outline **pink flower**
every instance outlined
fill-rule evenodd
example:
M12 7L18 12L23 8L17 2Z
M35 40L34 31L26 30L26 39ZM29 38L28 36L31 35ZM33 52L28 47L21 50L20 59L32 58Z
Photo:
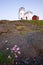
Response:
M15 47L14 47L10 50L15 50Z
M17 46L18 45L14 45L15 49Z
M5 43L9 42L7 41L9 40L5 40Z
M20 50L19 52L18 50L18 54L21 54Z
M16 53L15 55L16 59L18 57Z
M19 48L18 46L17 51L21 49Z
M9 48L6 48L6 50L9 50Z
M17 45L13 45L15 46L10 50L13 51L15 53L21 54L20 49Z
M9 54L8 58L10 59L11 57Z

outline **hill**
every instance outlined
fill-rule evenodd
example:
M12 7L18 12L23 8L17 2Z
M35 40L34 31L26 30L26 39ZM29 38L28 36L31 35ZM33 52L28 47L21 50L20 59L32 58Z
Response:
M29 20L31 21L25 20L21 20L13 21L5 20L1 20L0 23L0 51L5 50L7 47L12 48L16 43L19 47L20 45L21 51L26 57L32 56L30 57L33 57L38 56L39 52L39 50L43 50L43 20L35 21L33 21ZM8 41L6 45L5 43L6 39Z
M31 21L26 20L22 20L14 21L2 20L0 22L0 34L5 33L15 33L19 34L17 33L24 34L28 32L32 32L36 31L40 32L38 31L43 31L43 20L37 21L33 21L29 20Z

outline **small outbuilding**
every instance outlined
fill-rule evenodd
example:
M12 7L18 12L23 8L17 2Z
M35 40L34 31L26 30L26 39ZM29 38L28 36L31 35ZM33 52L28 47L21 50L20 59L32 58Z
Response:
M39 16L35 15L32 17L32 20L39 20Z

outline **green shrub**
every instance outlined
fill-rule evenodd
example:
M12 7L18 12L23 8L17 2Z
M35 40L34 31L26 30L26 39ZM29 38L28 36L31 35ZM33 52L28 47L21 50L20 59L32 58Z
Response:
M14 54L13 53L12 54L10 50L6 50L6 52L4 51L0 52L0 64L5 64L3 63L7 64L10 64L11 62L14 58ZM11 57L9 60L8 55L12 56Z
M26 33L21 31L20 34L23 35Z

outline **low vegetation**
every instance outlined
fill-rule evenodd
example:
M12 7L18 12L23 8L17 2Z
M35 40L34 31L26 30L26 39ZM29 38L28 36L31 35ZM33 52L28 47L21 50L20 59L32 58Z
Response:
M7 64L11 64L12 60L14 59L14 55L15 54L11 53L10 48L9 50L3 51L0 52L0 64L6 65ZM10 56L10 57L9 58L9 56Z
M43 20L17 20L13 21L5 20L0 20L0 24L4 24L8 23L6 24L10 23L19 22L26 22L27 24L27 22L35 25L42 26L43 26ZM18 24L19 24L20 23L18 23Z
M32 57L29 57L29 58L24 58L24 56L21 55L22 56L17 58L15 60L14 55L11 52L10 50L7 50L6 52L5 51L0 52L0 63L1 65L13 65L13 64L16 65L17 64L17 65L19 64L19 65L24 65L25 64L25 65L43 65L43 49L42 50L38 50L39 53L38 56L33 58ZM10 57L8 55L10 53ZM8 53L8 52L10 52ZM8 53L8 54L7 53Z
M21 22L26 22L39 26L43 26L43 20L18 20Z

